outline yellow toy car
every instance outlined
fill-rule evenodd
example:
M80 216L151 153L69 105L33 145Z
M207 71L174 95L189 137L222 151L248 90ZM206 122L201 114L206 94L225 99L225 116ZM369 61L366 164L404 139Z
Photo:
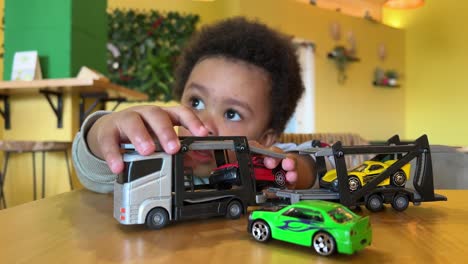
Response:
M388 160L384 162L369 160L362 164L348 171L348 180L349 190L352 192L357 190L380 174L398 160ZM385 186L390 185L398 187L404 187L410 175L410 163L406 164L399 170L392 175L381 182L378 186ZM335 169L334 169L327 172L322 178L319 183L321 187L333 190L334 191L338 191L338 185L337 174Z

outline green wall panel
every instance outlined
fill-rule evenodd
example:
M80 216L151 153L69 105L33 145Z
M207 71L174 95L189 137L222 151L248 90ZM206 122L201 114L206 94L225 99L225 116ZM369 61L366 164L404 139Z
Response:
M10 80L11 71L14 53L18 51L37 50L39 54L44 78L65 78L75 76L81 66L85 65L105 73L106 67L106 32L107 28L106 17L106 0L5 0L5 47L4 70L4 80Z
M106 60L107 27L107 16L106 12L107 6L107 0L74 0L72 3L72 34L71 45L72 49L71 68L72 73L76 74L81 66L85 65L98 71L104 74L107 74Z

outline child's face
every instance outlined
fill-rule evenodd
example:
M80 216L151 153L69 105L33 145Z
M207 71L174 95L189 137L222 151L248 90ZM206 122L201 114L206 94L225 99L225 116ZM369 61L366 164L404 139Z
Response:
M250 140L255 140L264 145L269 146L275 141L275 132L268 127L270 119L270 95L271 85L267 73L258 67L241 61L217 57L210 57L199 62L193 69L186 84L181 100L182 104L193 109L210 132L211 136L245 136ZM181 136L191 135L186 129L181 128L179 132Z

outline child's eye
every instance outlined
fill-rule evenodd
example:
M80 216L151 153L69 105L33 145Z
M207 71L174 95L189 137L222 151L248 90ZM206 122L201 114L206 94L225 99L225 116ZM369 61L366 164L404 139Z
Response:
M205 105L203 101L197 98L193 98L192 100L191 98L191 105L193 109L197 110L201 110L205 109Z
M240 115L237 111L230 109L225 112L225 117L230 120L233 121L240 121L242 119Z

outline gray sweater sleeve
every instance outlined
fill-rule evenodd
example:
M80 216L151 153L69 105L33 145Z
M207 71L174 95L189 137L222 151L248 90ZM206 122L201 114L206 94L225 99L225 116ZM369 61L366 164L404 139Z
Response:
M111 112L106 111L97 111L88 117L84 122L81 128L74 139L72 147L72 158L78 178L85 188L101 193L108 193L113 191L114 182L116 178L116 175L112 173L106 162L93 155L89 149L86 142L86 134L95 121L104 115Z

